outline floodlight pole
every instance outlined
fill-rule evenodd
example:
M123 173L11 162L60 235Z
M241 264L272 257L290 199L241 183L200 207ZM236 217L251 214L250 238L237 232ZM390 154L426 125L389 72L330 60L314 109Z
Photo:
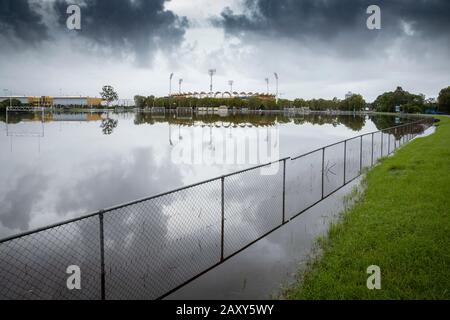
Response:
M233 80L229 80L228 83L230 86L230 93L231 95L233 91L233 87L234 81Z
M181 86L183 82L183 80L181 77L179 80L179 94L181 94Z
M169 77L169 94L168 99L169 107L169 111L171 108L171 90L172 86L171 88L172 79L174 75L174 73L171 73Z
M171 73L169 77L169 98L171 95L171 87L172 89L171 85L174 74L175 73Z
M213 76L216 72L216 69L209 69L208 72L210 76L210 92L213 92Z
M274 74L276 82L276 102L278 102L278 94L279 96L278 89L278 79L279 81L278 73L274 72Z

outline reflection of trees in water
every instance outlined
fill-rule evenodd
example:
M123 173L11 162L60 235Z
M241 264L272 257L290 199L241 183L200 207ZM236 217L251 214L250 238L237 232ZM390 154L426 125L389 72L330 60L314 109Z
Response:
M103 119L101 124L100 126L104 135L108 135L112 134L113 130L117 127L118 124L118 120L107 118L108 119Z
M322 114L305 114L307 115L302 115L294 119L294 123L299 125L304 124L324 125L329 124L333 125L335 127L339 125L343 125L350 129L354 131L359 131L364 127L366 119L365 116L355 115L344 115Z
M173 114L169 114L160 117L154 116L150 113L137 113L134 121L135 125L146 124L165 123L188 126L193 126L196 122L200 122L208 124L215 123L226 123L231 126L243 124L250 124L255 127L275 126L277 124L292 123L299 125L307 123L321 125L331 124L334 126L343 125L352 130L357 131L361 130L365 126L366 117L358 115L343 115L321 114L300 114L293 116L288 116L283 113L272 114L264 113L233 114L231 113L226 116L222 116L217 114L206 114L204 115L194 114L192 119L184 119L176 118Z
M366 119L365 116L339 116L340 122L348 128L354 131L359 131L364 127Z
M177 118L172 114L159 115L148 113L136 113L134 122L136 125L145 124L166 123L178 125L193 126L195 122L202 122L207 124L220 123L222 122L236 124L251 124L256 127L259 126L271 126L277 123L286 123L290 122L290 119L282 114L260 114L256 113L242 114L234 114L230 113L226 116L215 114L206 114L202 115L197 113L193 113L192 119L183 119Z
M370 115L370 120L374 123L377 129L380 130L387 128L392 127L396 125L399 125L398 123L396 124L395 117L383 115L372 115L371 117Z
M396 127L409 122L414 122L414 120L391 116L381 115L372 115L370 118L375 125L378 130L382 130L388 128ZM386 134L390 134L394 136L396 140L400 139L404 136L411 133L416 134L420 134L424 132L425 127L420 124L415 124L410 126L395 128L389 130L384 132Z
M264 126L275 126L276 124L293 123L298 125L305 124L325 125L330 124L334 126L343 125L354 131L359 131L364 127L366 120L366 116L356 115L342 115L319 113L288 115L284 113L250 113L246 114L238 113L234 114L231 112L226 116L215 114L206 114L202 115L194 113L192 119L180 119L169 113L165 114L139 113L134 114L134 125L148 124L152 125L156 123L168 123L177 125L192 126L197 122L202 122L207 124L218 123L226 123L230 125L250 124L255 127ZM369 119L374 122L378 130L399 125L398 121L394 116L378 115L370 115ZM34 113L16 113L10 112L8 115L8 123L17 123L23 120L31 120L35 119ZM101 121L102 134L111 135L118 124L118 120L108 118ZM5 114L0 113L0 121L6 121ZM399 119L403 123L405 119Z
M36 114L31 112L8 112L8 117L7 115L8 120L8 124L15 124L19 123L24 120L32 120L36 119ZM6 112L0 112L0 121L6 122ZM43 120L40 114L39 115L39 120Z

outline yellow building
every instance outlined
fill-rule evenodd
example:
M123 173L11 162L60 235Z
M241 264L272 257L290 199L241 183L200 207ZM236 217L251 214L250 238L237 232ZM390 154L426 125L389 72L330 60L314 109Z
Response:
M37 107L65 106L82 107L96 107L101 106L102 102L103 102L102 98L91 97L83 96L66 96L62 97L40 96L0 96L0 102L7 100L18 100L21 104L26 105Z

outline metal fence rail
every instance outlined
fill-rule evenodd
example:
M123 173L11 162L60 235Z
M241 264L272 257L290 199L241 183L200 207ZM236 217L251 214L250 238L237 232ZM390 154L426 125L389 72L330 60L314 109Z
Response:
M4 239L0 241L0 299L158 299L163 298L227 260L285 224L359 177L364 170L374 165L378 159L392 153L399 147L424 131L434 120L430 118L362 135L332 144L296 157L283 159L198 183L144 199L139 200L75 219ZM69 290L66 285L67 276L66 268L75 264L81 268L82 282L81 290ZM275 174L262 175L260 169L274 169Z

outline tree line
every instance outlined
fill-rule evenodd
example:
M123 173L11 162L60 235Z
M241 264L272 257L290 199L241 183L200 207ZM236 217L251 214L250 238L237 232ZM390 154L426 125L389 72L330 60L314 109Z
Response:
M215 107L226 106L232 108L247 108L251 110L273 110L289 108L305 108L311 110L323 111L330 110L353 111L359 111L367 109L379 112L429 113L450 113L450 87L443 88L440 92L438 99L431 98L427 99L423 94L413 94L398 87L393 91L385 92L377 97L373 103L367 103L361 94L353 94L342 100L337 98L329 99L313 99L307 100L299 98L293 100L283 99L278 100L258 97L240 98L236 97L232 98L215 98L207 97L203 98L183 97L156 97L152 95L147 97L138 95L134 97L135 103L137 108L156 107L174 108L179 107Z
M330 109L354 111L358 111L363 110L366 106L366 102L360 94L355 94L343 100L339 100L335 97L333 100L319 99L306 100L302 99L288 100L290 99L281 99L277 100L269 98L254 97L242 98L237 97L229 98L217 98L207 97L203 98L185 97L156 97L152 95L147 97L138 95L134 97L135 104L137 108L156 107L174 108L181 107L192 107L196 108L203 107L215 107L226 106L232 108L246 108L252 110L274 110L288 108L307 108L313 110L326 110Z
M421 94L414 94L404 90L400 87L397 87L396 90L390 92L386 92L379 96L377 98L373 103L373 109L380 112L397 112L399 108L401 112L410 113L450 113L450 87L443 88L440 92L437 100L432 98L426 99L425 95Z
M187 97L156 97L153 95L147 97L138 95L134 96L135 106L139 108L161 107L174 109L178 107L191 107L195 108L204 107L215 107L226 106L230 108L246 108L252 110L273 110L289 108L303 108L316 111L336 110L347 111L360 111L366 109L383 112L426 113L445 113L450 114L450 86L441 90L437 99L430 98L428 99L422 94L413 94L398 87L393 91L386 92L380 95L371 103L367 103L361 94L353 94L342 100L337 98L329 99L313 99L307 100L299 98L293 100L285 99L278 99L256 96L245 98L234 97L232 98L215 98L207 97L203 98ZM107 102L107 107L112 102L118 100L118 95L111 86L103 86L101 94L103 100ZM0 102L0 109L5 109L10 103L9 99ZM18 106L22 105L19 100L13 99L11 105Z

